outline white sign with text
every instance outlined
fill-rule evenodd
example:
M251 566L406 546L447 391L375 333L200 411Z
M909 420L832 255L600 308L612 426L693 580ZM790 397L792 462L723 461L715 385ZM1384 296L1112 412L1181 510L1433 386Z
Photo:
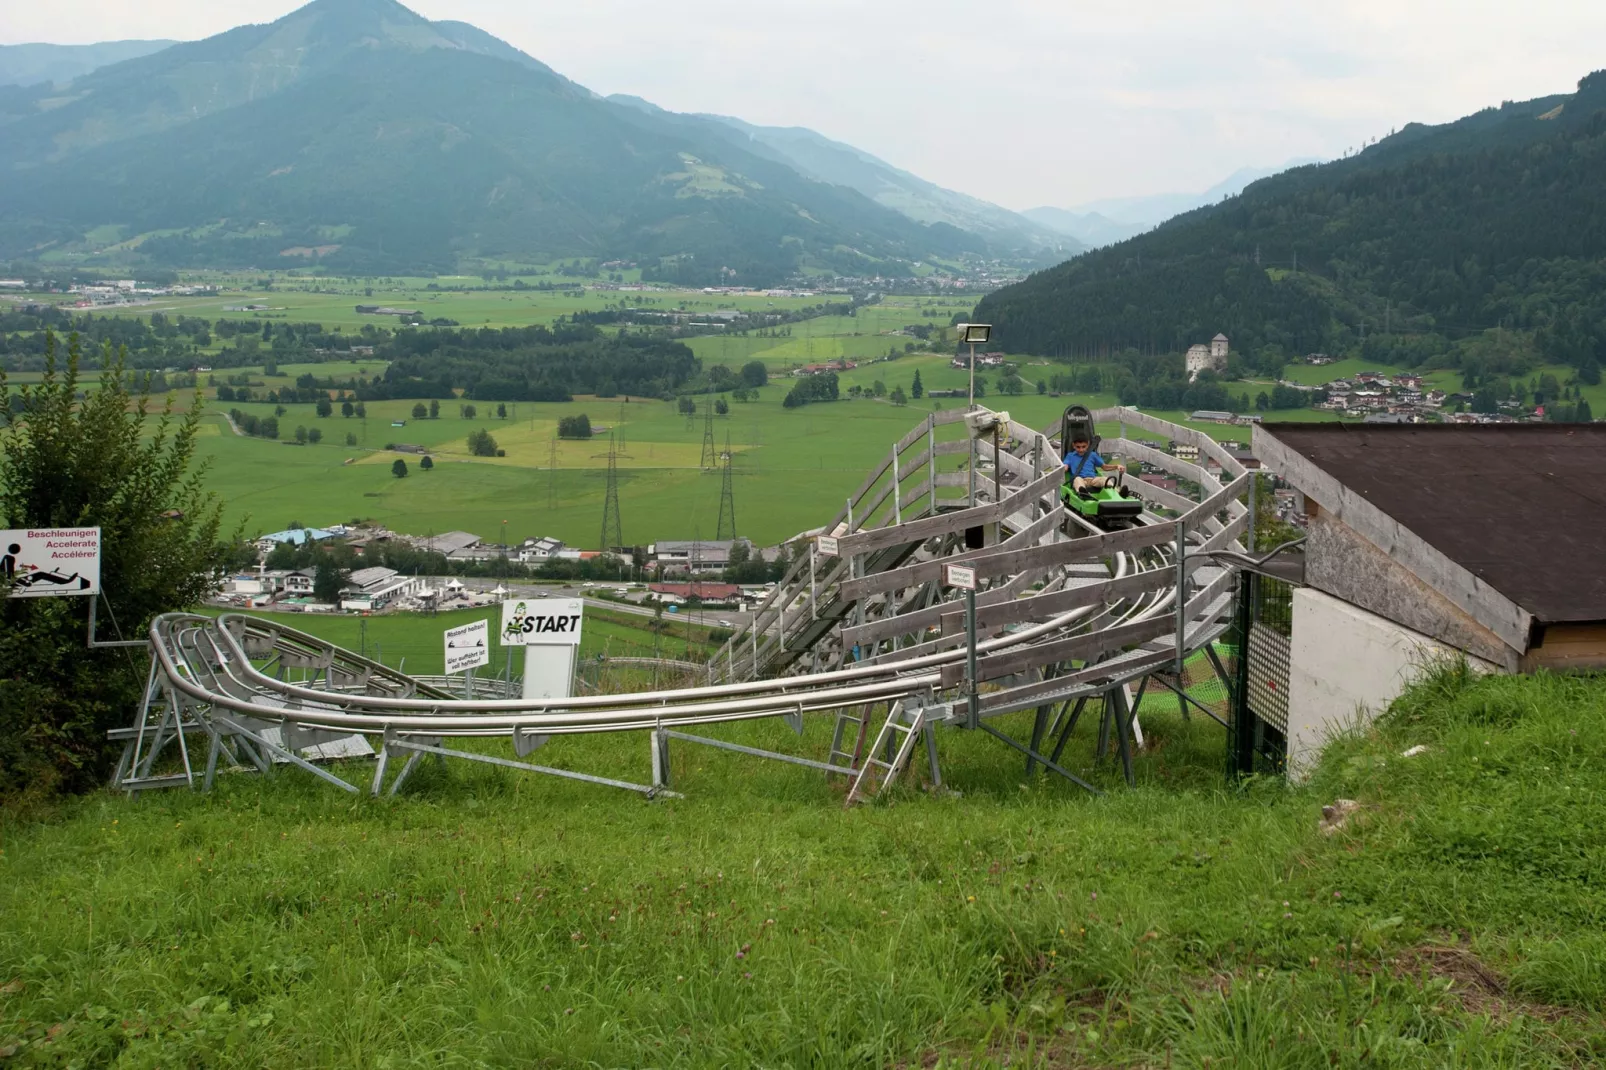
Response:
M511 599L502 603L501 643L505 646L539 646L554 645L577 646L581 643L583 603L580 599Z
M480 667L489 663L489 620L479 620L459 627L446 629L444 633L445 673L449 675Z
M10 597L41 597L75 595L94 595L100 593L101 544L100 527L23 529L0 531L0 578L10 589Z
M960 589L975 590L977 586L975 567L960 565L947 565L945 578L947 586Z
M821 535L817 540L817 549L819 554L823 556L839 556L839 543L837 537Z

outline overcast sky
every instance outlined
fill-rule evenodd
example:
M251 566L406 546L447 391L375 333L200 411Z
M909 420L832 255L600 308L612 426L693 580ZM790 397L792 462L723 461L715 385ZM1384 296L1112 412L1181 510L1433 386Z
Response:
M408 5L429 18L471 21L600 93L632 93L676 111L717 111L762 124L806 126L859 147L933 181L1016 209L1139 194L1202 191L1240 167L1272 166L1297 157L1331 157L1411 120L1441 122L1493 104L1571 90L1581 75L1606 66L1606 2L1596 0L1328 0L1324 3L1254 0L773 0L565 0L416 0ZM296 0L0 0L0 43L76 43L129 38L200 38L246 22L267 22L302 5Z

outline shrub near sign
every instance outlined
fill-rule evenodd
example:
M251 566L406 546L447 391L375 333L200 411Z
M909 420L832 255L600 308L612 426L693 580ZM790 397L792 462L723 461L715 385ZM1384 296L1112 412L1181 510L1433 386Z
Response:
M100 593L100 527L80 528L28 529L0 531L0 582L10 587L10 597L41 597L67 595L94 595Z

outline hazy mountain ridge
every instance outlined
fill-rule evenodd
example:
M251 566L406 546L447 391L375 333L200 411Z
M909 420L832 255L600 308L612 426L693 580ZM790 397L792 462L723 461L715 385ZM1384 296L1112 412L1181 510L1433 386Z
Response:
M0 86L18 86L29 87L44 83L59 85L108 65L160 51L176 43L170 40L123 40L80 45L65 45L42 43L0 45Z
M1107 198L1065 208L1047 206L1024 210L1021 214L1046 227L1075 238L1091 248L1112 244L1148 231L1175 216L1238 194L1255 181L1307 164L1321 162L1314 158L1298 158L1274 167L1243 167L1201 193L1173 193Z
M450 269L460 257L670 257L652 269L685 282L773 282L808 261L867 274L908 261L986 251L987 240L946 224L922 225L847 188L811 179L769 153L754 151L725 123L607 101L489 34L462 23L432 23L391 0L319 0L273 23L248 26L94 71L52 99L44 86L0 95L0 168L10 192L0 211L0 258L36 255L111 222L145 238L132 254L170 265L277 264L284 248L321 247L342 270Z
M1576 93L1502 105L1438 127L1415 123L1343 160L1300 167L1251 183L1239 196L1180 215L1146 234L1077 258L983 298L976 314L996 325L999 340L1014 351L1112 355L1126 350L1175 352L1224 330L1237 352L1269 369L1306 352L1361 352L1380 363L1472 365L1476 374L1520 374L1540 359L1573 364L1582 376L1597 375L1606 358L1606 88L1606 71L1581 79Z

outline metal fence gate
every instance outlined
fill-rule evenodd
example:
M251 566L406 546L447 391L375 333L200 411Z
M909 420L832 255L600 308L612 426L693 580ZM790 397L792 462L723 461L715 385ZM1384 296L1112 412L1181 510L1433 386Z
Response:
M1239 574L1237 637L1239 652L1233 714L1233 744L1230 763L1239 776L1259 772L1282 773L1286 763L1288 725L1293 583L1246 569Z

